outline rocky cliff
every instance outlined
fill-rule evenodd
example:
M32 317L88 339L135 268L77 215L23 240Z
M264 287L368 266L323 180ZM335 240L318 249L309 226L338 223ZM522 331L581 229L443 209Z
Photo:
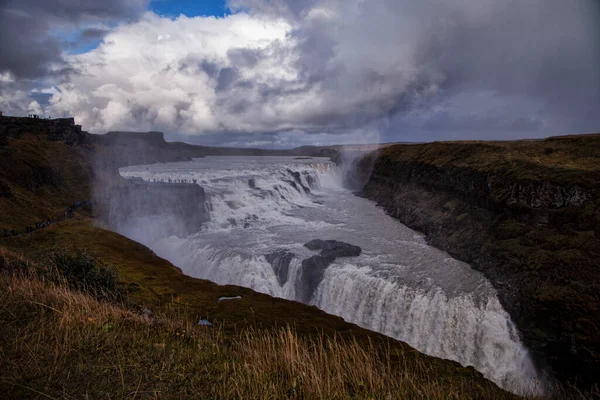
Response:
M392 146L354 162L353 179L369 176L362 194L383 206L388 213L408 226L425 233L429 242L485 273L499 291L502 303L518 326L525 342L533 352L540 366L562 382L571 381L586 385L598 383L600 375L600 134L551 138L541 141L495 142L456 142Z
M142 241L154 240L175 235L186 237L200 230L203 223L209 220L208 212L205 205L206 196L203 188L195 184L171 183L151 183L135 179L121 180L119 184L104 188L96 188L96 198L99 202L101 219L112 229Z
M80 125L75 125L74 118L67 118L48 120L48 119L12 117L4 116L0 118L0 145L5 145L9 139L21 138L25 134L36 134L45 135L50 141L63 142L69 145L80 145L89 142L91 137L88 133L83 131Z
M187 161L194 157L202 157L201 149L193 149L197 146L192 146L188 149L184 149L174 144L166 142L162 132L111 132L104 135L93 135L94 142L96 146L97 152L96 161L99 168L109 168L116 169L124 166Z

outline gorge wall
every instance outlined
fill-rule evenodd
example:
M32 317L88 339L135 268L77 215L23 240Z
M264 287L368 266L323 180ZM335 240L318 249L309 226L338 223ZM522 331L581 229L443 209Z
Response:
M499 291L501 301L519 328L524 341L530 348L540 366L562 382L572 381L587 386L597 383L600 372L600 152L600 134L551 138L541 141L497 142L456 142L391 146L354 161L350 181L366 180L362 194L383 206L389 214L408 226L425 233L429 243L468 263L485 273Z

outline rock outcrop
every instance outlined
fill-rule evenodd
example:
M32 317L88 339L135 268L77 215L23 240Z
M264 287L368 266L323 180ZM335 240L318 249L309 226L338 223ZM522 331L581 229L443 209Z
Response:
M278 279L279 284L282 286L288 281L289 269L291 261L294 259L295 255L286 249L280 249L265 255L266 260L270 263L273 268L274 272Z
M161 183L145 182L140 179L128 179L111 186L96 189L96 198L101 219L112 229L120 233L126 234L143 241L176 235L182 237L186 237L200 230L203 223L209 220L209 214L205 205L206 201L206 196L203 188L195 184Z
M0 126L0 146L6 144L9 138L20 138L24 133L35 134L41 134L47 136L49 140L63 142L69 145L80 145L90 141L91 135L83 131L80 125L75 125L74 118L46 119L2 116Z
M362 195L378 202L391 215L410 227L425 233L429 243L468 263L485 273L499 291L501 301L519 328L524 341L533 352L539 365L563 382L574 381L586 385L597 384L600 374L600 205L600 135L551 138L544 141L440 143L394 146L381 150L375 161ZM355 163L355 168L369 165L371 160ZM357 177L369 172L360 170L351 172Z
M324 257L331 257L335 258L344 257L356 257L361 255L362 251L360 247L349 244L344 242L333 240L321 240L317 239L309 242L304 245L306 247L311 250L321 250L320 255Z
M315 239L303 245L311 250L321 250L320 253L302 261L301 275L296 284L296 290L302 302L309 303L315 291L322 280L326 270L337 258L344 257L356 257L361 255L362 248L342 242L333 240L323 240Z

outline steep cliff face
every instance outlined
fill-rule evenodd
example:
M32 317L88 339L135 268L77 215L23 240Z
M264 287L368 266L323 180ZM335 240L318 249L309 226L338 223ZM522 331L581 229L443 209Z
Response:
M209 215L205 206L206 196L203 188L195 184L157 183L144 182L140 180L120 180L118 184L96 189L96 198L100 205L99 209L101 218L111 229L140 241L145 242L174 235L186 237L200 230L203 223L209 220Z
M600 135L549 138L545 141L436 143L420 145L397 145L380 150L362 194L378 202L392 215L411 227L425 233L430 243L469 263L486 274L497 288L504 306L516 322L526 343L532 350L541 366L562 381L576 381L588 385L598 382L600 375ZM355 162L355 176L364 175L371 164L368 157L361 162Z
M71 145L81 145L90 142L91 136L86 132L82 131L81 126L76 124L73 118L65 118L49 120L41 119L14 117L6 117L2 116L0 120L0 145L6 144L9 139L16 139L20 138L25 134L37 134L45 135L50 141L57 142L62 142Z
M116 169L124 166L187 161L194 157L202 157L200 151L196 150L195 154L174 144L166 142L162 132L113 132L103 135L94 135L93 137L97 152L96 161L100 168L109 168Z
M90 136L74 123L73 119L48 120L28 118L4 117L0 118L0 231L6 229L21 233L26 231L26 227L62 215L65 208L77 202L90 199L91 185L93 170L87 162L94 149L90 142Z

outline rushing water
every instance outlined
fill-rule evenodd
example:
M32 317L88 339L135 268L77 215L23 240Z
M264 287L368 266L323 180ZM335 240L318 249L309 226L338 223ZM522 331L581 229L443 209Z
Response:
M527 351L520 341L514 325L500 304L495 290L482 274L426 243L423 236L388 216L372 202L355 196L340 185L337 167L325 159L298 160L289 157L209 157L190 162L123 168L120 173L126 177L139 177L148 181L176 179L194 180L206 190L210 220L201 231L187 238L170 237L157 240L147 234L153 227L133 227L123 233L146 244L161 256L176 264L188 275L211 280L218 283L245 286L274 296L296 300L303 298L297 282L301 277L301 261L315 254L302 245L313 239L333 239L360 246L364 252L358 257L337 259L326 271L316 290L311 293L310 304L364 327L401 340L428 354L457 361L463 365L471 365L502 387L517 392L531 390L538 378ZM287 280L280 280L265 255L285 248L296 255L289 264Z

